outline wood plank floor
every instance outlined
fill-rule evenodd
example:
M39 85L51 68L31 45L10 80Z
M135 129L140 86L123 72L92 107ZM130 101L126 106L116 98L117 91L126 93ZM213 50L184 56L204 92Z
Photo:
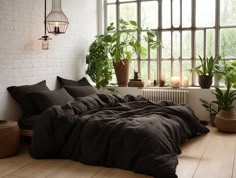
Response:
M236 164L235 160L236 144L236 134L229 134L218 132L215 128L209 127L211 131L206 135L195 138L182 146L182 154L178 156L179 163L177 169L177 174L179 178L192 178L190 177L199 178L236 178ZM8 158L0 159L0 177L9 178L85 178L150 178L152 177L140 174L136 174L132 172L118 169L100 167L81 164L81 163L68 160L35 160L30 157L27 151L27 146L23 145L20 151L16 156Z

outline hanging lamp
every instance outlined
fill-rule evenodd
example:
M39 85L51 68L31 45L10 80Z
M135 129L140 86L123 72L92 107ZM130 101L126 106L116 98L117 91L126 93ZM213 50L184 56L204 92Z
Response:
M52 7L51 11L46 18L46 21L48 33L52 33L56 35L59 34L64 34L66 31L69 24L68 19L63 12L61 8L61 0L52 0Z
M38 39L41 40L42 40L42 49L44 50L48 50L49 48L49 40L53 40L48 36L47 36L46 21L46 0L45 0L44 15L44 35L40 38Z

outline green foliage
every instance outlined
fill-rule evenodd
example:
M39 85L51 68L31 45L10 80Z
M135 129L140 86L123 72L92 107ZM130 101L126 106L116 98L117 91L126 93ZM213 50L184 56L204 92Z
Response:
M207 111L211 111L212 105L212 104L216 104L218 107L218 109L212 112L218 111L216 112L218 112L221 110L230 111L234 108L233 103L235 99L236 101L236 90L232 90L231 88L235 85L236 85L236 63L235 61L233 62L222 60L221 60L219 64L216 65L216 67L215 71L219 74L221 75L225 82L226 87L225 91L223 88L223 90L218 87L215 87L215 91L212 92L212 94L214 94L216 98L216 100L209 103L203 99L200 98L200 100L202 104L202 106L206 108Z
M225 89L227 90L225 91L223 91L217 87L215 88L215 92L211 92L215 95L217 100L212 102L216 103L220 108L221 109L226 111L230 111L234 108L233 103L233 102L236 98L236 90Z
M213 101L210 102L210 103L207 101L201 98L199 99L200 101L202 106L206 108L206 110L210 112L211 114L215 114L219 112L221 109L218 104L217 106L216 103Z
M192 70L197 72L198 75L204 75L213 76L214 73L216 69L216 64L217 66L218 61L220 61L221 57L216 57L214 58L213 56L209 57L203 58L200 56L199 56L201 64L198 66L192 69Z
M112 78L112 71L113 67L112 62L118 62L124 59L132 60L131 59L134 53L139 54L145 53L146 49L142 46L136 34L136 32L138 29L137 23L134 21L125 21L121 19L119 23L120 30L116 29L113 22L106 29L106 34L97 35L95 40L90 46L88 52L86 56L86 62L88 65L86 72L90 77L92 81L96 83L96 87L98 88L104 87L109 84L109 82ZM148 29L144 38L152 49L160 46L160 42L157 38L156 33Z

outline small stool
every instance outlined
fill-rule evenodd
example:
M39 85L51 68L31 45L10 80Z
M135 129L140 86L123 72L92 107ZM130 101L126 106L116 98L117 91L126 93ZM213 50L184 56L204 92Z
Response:
M19 124L15 121L0 121L0 158L3 158L11 156L16 154L19 148L20 138L20 131L18 125Z

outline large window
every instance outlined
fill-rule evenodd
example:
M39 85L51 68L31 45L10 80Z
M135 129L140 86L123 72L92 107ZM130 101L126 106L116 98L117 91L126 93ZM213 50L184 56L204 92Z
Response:
M163 79L168 83L172 76L179 76L181 80L187 77L192 85L198 85L196 78L196 76L188 71L199 64L199 56L203 57L216 56L220 55L227 59L232 60L236 60L236 0L105 0L105 26L112 22L116 24L120 19L137 21L138 25L141 29L137 30L137 35L142 36L141 34L145 32L146 27L148 27L157 33L160 40L161 40L162 46L154 50L149 48L147 55L143 56L134 56L133 60L131 63L130 78L133 78L133 71L135 70L139 72L141 77L144 81L151 80L151 81ZM147 46L147 44L142 44Z

